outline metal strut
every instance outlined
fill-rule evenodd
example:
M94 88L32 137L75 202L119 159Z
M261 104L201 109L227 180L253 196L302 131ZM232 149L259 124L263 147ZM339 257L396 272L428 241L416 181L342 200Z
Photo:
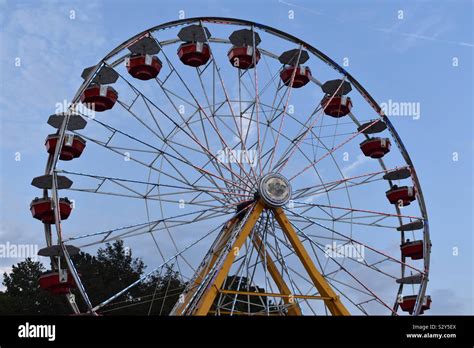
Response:
M173 309L170 315L194 315L201 316L208 315L218 294L226 291L221 289L233 263L242 246L251 233L256 223L265 208L272 212L291 244L297 256L300 260L320 295L313 298L323 299L332 315L350 315L338 296L317 269L282 209L267 206L263 201L259 200L249 210L244 218L234 217L225 225L190 282ZM292 298L292 293L269 254L260 238L255 234L252 239L253 244L266 264L268 270L279 290L280 294L288 308L288 315L302 315L300 307ZM244 293L235 290L236 294Z

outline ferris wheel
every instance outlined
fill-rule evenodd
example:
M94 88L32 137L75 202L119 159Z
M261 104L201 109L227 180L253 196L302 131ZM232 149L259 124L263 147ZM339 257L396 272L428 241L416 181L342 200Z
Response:
M116 301L135 287L173 267L186 284L170 315L320 315L421 314L430 308L431 298L426 293L429 271L430 243L427 213L421 188L411 159L393 125L364 87L348 72L313 46L291 35L267 26L240 19L203 17L178 20L153 27L130 38L82 73L83 81L66 112L50 116L47 123L57 130L46 138L47 161L45 175L34 178L32 184L44 192L30 203L31 214L44 224L46 246L38 253L51 259L52 269L40 277L40 286L54 294L67 297L75 314L81 313L73 292L80 295L89 315L111 312ZM72 259L81 250L92 250L114 240L123 240L146 259L149 268L140 279L95 304ZM152 307L153 294L145 300Z

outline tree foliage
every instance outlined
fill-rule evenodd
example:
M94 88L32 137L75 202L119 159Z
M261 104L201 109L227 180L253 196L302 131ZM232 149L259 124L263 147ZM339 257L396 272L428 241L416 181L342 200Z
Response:
M77 255L73 256L74 263L92 303L96 304L108 299L111 294L117 293L139 279L143 274L146 267L141 259L133 257L132 252L124 246L123 241L117 241L112 244L106 244L104 248L100 248L95 256L82 252ZM12 272L3 274L3 284L6 288L6 292L0 292L0 314L13 315L58 315L71 313L71 308L65 296L53 295L39 287L38 279L45 269L41 262L34 261L28 258L12 267ZM161 276L157 275L146 281L139 284L115 299L110 305L103 308L104 315L160 314L165 315L169 313L185 285L180 279L178 274L170 269ZM78 290L74 288L73 292L82 313L86 311L86 307L81 298Z
M72 257L83 284L91 301L94 305L102 302L138 280L143 276L146 267L141 259L134 257L130 249L124 247L123 241L117 241L99 248L95 256L82 252ZM29 258L12 266L12 272L3 274L3 284L6 288L6 292L0 292L0 314L7 315L67 315L72 313L70 305L65 296L54 295L39 287L38 279L46 270L42 263ZM180 295L186 287L186 283L182 281L179 273L175 271L172 265L159 274L154 274L122 294L101 309L100 313L104 315L168 315L178 300ZM241 295L222 294L216 298L211 310L215 311L218 306L221 310L219 314L225 314L229 310L254 313L261 311L263 307L267 305L266 297ZM224 284L223 289L256 292L264 292L262 288L250 285L249 281L246 277L229 276ZM81 312L86 312L87 308L77 289L72 289Z

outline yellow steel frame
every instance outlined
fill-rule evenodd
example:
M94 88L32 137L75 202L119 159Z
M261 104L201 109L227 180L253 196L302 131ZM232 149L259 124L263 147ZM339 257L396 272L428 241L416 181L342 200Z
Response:
M213 281L203 295L195 309L194 315L207 315L229 271L236 255L236 250L240 250L243 244L248 237L265 207L264 203L262 201L258 201L255 205L247 220L233 244L226 257L221 268L218 271Z
M271 208L277 221L288 238L296 254L299 258L314 284L322 297L329 298L324 300L326 305L332 314L340 316L345 315L351 315L340 300L339 296L334 291L325 279L319 272L313 262L286 216L282 208Z
M267 206L263 201L259 200L255 204L239 234L225 257L222 266L215 274L212 281L205 290L195 307L190 314L200 316L209 314L215 299L219 293L239 294L253 296L271 296L282 297L285 303L290 305L288 309L288 315L302 315L301 310L296 302L292 302L294 298L322 299L332 315L350 315L338 296L318 270L282 209ZM264 244L257 235L253 235L252 242L266 264L267 269L277 285L280 294L255 293L240 291L223 290L221 288L228 274L237 254L235 251L240 249L250 234L264 209L271 210L294 250L318 291L321 296L294 295L290 290L268 252L264 249ZM200 270L195 279L194 289L199 285L216 261L219 254L216 250L208 264ZM173 314L182 315L185 307L189 302L193 294L192 290L184 296L184 301L173 310ZM224 246L229 240L231 233L236 222L234 221L231 226L224 231L217 246Z
M184 310L190 301L193 296L195 288L196 290L202 282L206 275L212 268L217 260L218 257L223 248L228 242L231 236L231 233L238 220L233 220L230 224L223 229L222 234L218 237L219 239L215 244L215 246L211 253L211 256L207 263L198 269L192 285L191 283L189 286L190 291L183 294L184 296L181 302L178 302L173 309L171 313L173 315L182 315Z
M265 261L268 271L274 280L281 294L286 295L282 298L285 304L290 304L288 311L288 315L302 315L301 310L296 302L293 301L294 296L292 295L291 291L285 282L279 271L277 267L273 261L270 255L265 249L264 244L256 234L255 234L253 239L253 243L259 252L261 259Z

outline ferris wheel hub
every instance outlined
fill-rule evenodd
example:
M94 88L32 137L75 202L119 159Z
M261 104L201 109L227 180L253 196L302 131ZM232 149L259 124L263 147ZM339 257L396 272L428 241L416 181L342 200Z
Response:
M291 196L291 185L289 181L283 176L279 174L275 173L269 173L262 177L260 180L258 188L258 192L260 196L267 205L274 207L280 207L286 204L290 200Z

